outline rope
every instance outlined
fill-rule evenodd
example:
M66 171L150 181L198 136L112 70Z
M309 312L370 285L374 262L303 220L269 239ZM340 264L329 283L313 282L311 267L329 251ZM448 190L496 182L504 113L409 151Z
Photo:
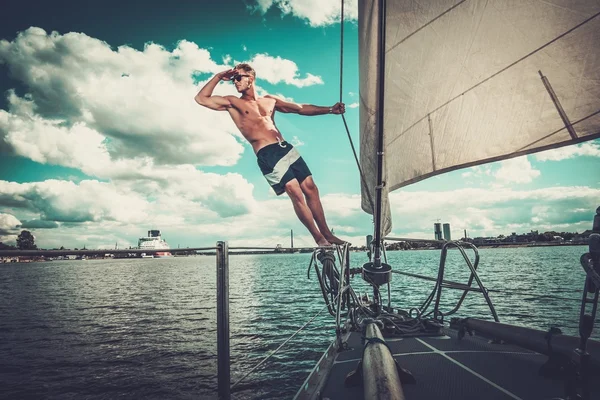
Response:
M354 144L344 114L341 114L342 119L350 144L354 156L360 175L362 184L366 191L370 206L373 211L375 211L374 201L373 200L370 192L362 169L360 165ZM344 47L344 0L341 0L340 32L340 78L339 103L343 102L343 67L344 55L343 51Z
M344 0L341 0L340 24L340 43L341 41L340 48L340 80L339 101L340 103L343 102L343 72L344 50ZM342 116L343 118L343 113Z
M316 252L313 252L311 258L307 271L307 277L310 281L310 270L312 265L315 260L316 256Z
M286 344L294 337L305 328L319 315L327 308L327 305L324 307L307 322L294 333L279 346L243 376L231 386L231 390L235 387L257 369L265 362L275 354Z

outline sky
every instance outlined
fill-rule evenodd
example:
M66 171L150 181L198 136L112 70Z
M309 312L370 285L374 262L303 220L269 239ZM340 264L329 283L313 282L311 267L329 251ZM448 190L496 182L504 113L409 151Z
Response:
M0 242L13 244L23 228L32 232L40 248L124 248L137 246L137 240L151 229L159 229L172 248L212 246L221 239L233 246L289 246L290 230L294 231L294 246L313 246L312 238L295 216L289 197L275 195L258 169L254 153L225 112L215 112L195 104L194 96L213 75L245 61L256 69L258 94L275 94L298 103L332 106L340 98L340 2L336 0L203 0L172 2L63 1L28 3L7 0L0 37ZM600 205L600 139L590 142L457 171L433 177L393 192L390 196L393 224L392 236L432 238L434 222L450 223L453 238L461 238L465 229L470 237L552 230L578 232L590 229L595 209ZM284 138L296 146L310 168L320 192L328 224L339 237L361 246L373 231L372 216L361 211L359 173L341 117L335 115L305 116L278 113L275 121ZM346 118L355 146L359 144L357 0L347 0L345 8L344 64L342 98L347 105ZM215 90L215 95L237 94L232 85L223 81Z

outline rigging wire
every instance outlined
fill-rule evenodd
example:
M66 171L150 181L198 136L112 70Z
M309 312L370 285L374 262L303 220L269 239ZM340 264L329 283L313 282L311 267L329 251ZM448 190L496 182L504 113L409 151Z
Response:
M361 178L362 185L365 189L370 206L374 214L375 210L374 202L368 186L356 152L356 150L350 133L346 119L344 114L341 114L342 119L350 144ZM343 82L344 44L344 0L341 0L340 25L340 74L339 97L339 102L343 103Z
M417 318L410 318L408 320L403 320L398 324L391 319L398 319L398 317L392 314L383 312L382 316L388 317L385 319L392 324L396 330L404 333L409 332L415 332L419 330L421 318L430 314L420 315L418 314ZM598 13L580 24L518 60L504 68L468 89L463 94L474 89L489 80L527 58L564 36L593 19L597 17L600 13ZM339 103L343 102L344 40L344 0L341 0L340 13L340 74L339 97ZM345 115L341 114L342 119L360 175L362 184L365 189L369 203L373 211L375 209L373 200L364 176L348 126ZM536 295L531 292L532 297L547 298L561 300L577 300L569 298L561 298L557 296L547 295ZM418 325L407 330L398 325L410 325L414 323ZM359 305L359 309L369 314L370 310L366 306ZM454 100L453 98L433 111L436 111ZM333 296L329 287L325 287L332 296ZM464 0L458 4L464 3ZM406 132L405 130L400 136Z
M280 345L254 367L249 371L245 374L232 385L231 388L232 389L236 386L252 373L270 358L275 354L286 344L294 337L305 328L318 316L327 308L327 305L324 307L308 321ZM336 298L337 300L337 295Z

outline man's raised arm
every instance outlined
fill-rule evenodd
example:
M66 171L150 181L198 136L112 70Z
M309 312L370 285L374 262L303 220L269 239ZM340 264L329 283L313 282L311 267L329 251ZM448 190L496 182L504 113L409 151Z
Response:
M213 96L212 93L217 84L222 80L231 80L231 76L235 75L235 70L231 69L217 74L210 80L206 84L195 97L195 100L198 104L214 110L221 111L227 110L231 106L231 102L226 97L220 96Z
M345 111L345 104L339 102L330 107L324 106L319 106L307 104L298 104L284 100L278 97L270 95L264 96L276 99L275 109L283 113L293 113L310 116L328 114L343 114Z

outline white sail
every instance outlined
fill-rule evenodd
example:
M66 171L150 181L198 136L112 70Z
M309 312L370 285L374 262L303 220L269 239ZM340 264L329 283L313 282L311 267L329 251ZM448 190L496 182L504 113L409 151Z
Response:
M387 0L385 12L385 56L383 124L385 154L382 232L385 236L391 229L387 192L444 172L580 142L600 137L600 0ZM362 209L373 214L367 191L374 197L376 176L378 65L378 0L359 1L361 163L366 179L362 189Z

